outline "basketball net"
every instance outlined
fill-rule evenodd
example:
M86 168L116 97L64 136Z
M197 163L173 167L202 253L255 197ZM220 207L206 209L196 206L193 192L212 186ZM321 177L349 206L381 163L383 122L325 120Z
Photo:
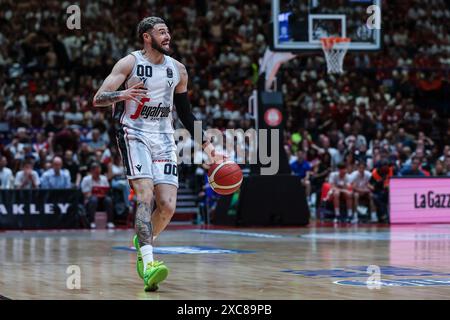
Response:
M322 46L325 56L327 63L327 72L330 74L341 74L344 72L343 67L343 62L351 40L350 38L332 37L327 38L321 38Z

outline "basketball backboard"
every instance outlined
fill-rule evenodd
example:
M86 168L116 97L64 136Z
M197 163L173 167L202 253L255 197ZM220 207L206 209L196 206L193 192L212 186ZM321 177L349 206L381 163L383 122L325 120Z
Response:
M272 50L277 51L296 51L321 50L322 46L320 39L326 37L347 37L351 39L349 50L379 50L381 46L381 0L272 0L272 13L273 29Z

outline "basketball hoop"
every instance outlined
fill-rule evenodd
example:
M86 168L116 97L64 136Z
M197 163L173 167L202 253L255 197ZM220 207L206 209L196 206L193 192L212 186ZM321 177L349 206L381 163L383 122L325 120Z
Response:
M331 37L329 38L321 38L322 46L325 56L327 63L327 72L330 74L340 74L344 72L343 67L343 63L345 56L350 44L351 38Z

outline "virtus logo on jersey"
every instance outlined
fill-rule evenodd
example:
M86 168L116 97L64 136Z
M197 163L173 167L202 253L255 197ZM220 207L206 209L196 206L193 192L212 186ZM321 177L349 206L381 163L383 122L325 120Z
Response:
M173 73L172 69L168 67L166 70L167 72L167 78L173 78Z
M139 118L140 117L144 119L153 118L167 118L169 115L171 110L170 106L166 107L162 106L162 103L160 103L156 106L146 105L145 103L150 101L150 98L143 98L137 108L134 114L130 116L130 119L135 120Z

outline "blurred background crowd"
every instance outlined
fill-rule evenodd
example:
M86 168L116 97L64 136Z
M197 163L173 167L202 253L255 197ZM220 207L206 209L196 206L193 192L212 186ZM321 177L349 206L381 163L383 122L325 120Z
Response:
M83 178L91 174L98 166L110 183L124 180L109 108L92 108L92 97L117 60L142 46L136 36L136 24L145 16L156 15L165 18L172 33L173 56L187 66L190 79L189 94L194 114L203 121L205 128L231 129L236 128L249 129L255 125L247 111L247 100L257 85L259 60L268 45L270 10L270 0L241 1L171 0L127 1L117 0L77 1L81 8L81 30L71 30L66 27L68 1L19 1L5 0L0 2L0 176L1 188L25 188L80 187ZM444 0L406 0L383 2L383 50L373 53L348 53L345 62L346 75L335 77L327 75L323 54L304 54L282 66L278 75L286 106L285 149L289 157L293 173L299 175L307 189L311 208L319 208L319 199L327 200L323 183L330 183L332 188L339 184L330 173L342 171L351 176L362 162L375 194L378 187L374 170L390 172L395 175L450 176L450 91L449 80L450 60L449 3ZM204 170L200 166L186 168L179 179L188 181L198 193L204 188ZM62 169L68 180L51 178ZM348 179L349 186L356 178Z

